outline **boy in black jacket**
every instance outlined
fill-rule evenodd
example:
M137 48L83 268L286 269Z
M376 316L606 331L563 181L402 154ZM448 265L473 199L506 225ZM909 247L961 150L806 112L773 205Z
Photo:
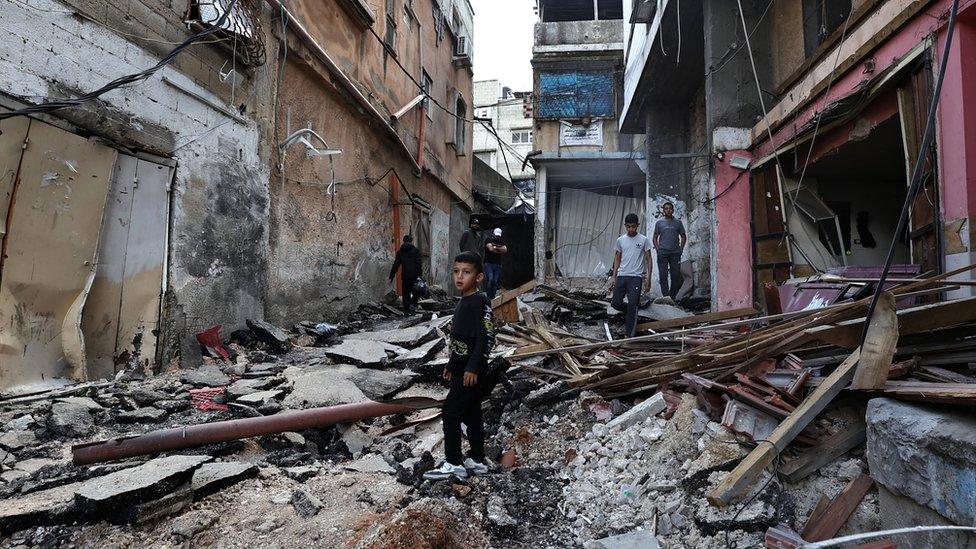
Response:
M411 235L404 235L403 243L396 255L394 263L390 272L389 279L392 283L398 269L402 266L403 297L402 295L404 313L408 316L412 315L415 307L421 298L414 286L422 273L421 254L419 249L413 245L413 239Z
M488 469L485 460L485 438L481 404L493 387L497 372L487 372L488 360L494 341L494 328L491 304L484 293L477 290L484 277L481 255L470 252L463 252L454 259L453 274L455 284L462 295L452 319L451 356L442 376L451 384L442 413L446 460L440 467L426 473L424 477L428 479L446 479L453 475L463 479L469 474L484 474ZM462 422L467 428L467 436L470 446L469 458L462 460L461 446Z

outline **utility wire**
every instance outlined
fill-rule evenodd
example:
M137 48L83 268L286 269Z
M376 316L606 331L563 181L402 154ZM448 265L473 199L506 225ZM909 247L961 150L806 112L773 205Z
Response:
M190 37L174 48L155 65L142 71L120 77L93 91L73 99L49 101L36 105L6 112L0 112L0 120L27 115L53 112L61 109L80 105L98 98L104 94L124 86L136 83L148 78L172 62L182 51L207 37L224 30L222 26L228 19L238 0L230 0L222 15L208 28Z
M954 35L955 27L959 4L959 0L954 0L949 15L946 40L935 87L932 97L922 141L919 148L919 153L914 167L911 183L901 213L897 227L893 234L882 272L877 283L866 317L861 339L862 348L872 321L874 312L885 284L899 239L906 227L912 203L921 185L923 172L929 148L932 140L940 97Z

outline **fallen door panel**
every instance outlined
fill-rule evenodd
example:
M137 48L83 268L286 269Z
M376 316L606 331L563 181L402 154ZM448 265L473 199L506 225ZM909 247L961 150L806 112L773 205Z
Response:
M122 285L125 267L125 259L137 166L137 158L120 154L115 168L111 189L106 206L98 249L97 271L83 312L83 330L87 353L89 378L94 379L111 379L116 373L115 360L122 295Z
M158 326L164 264L166 249L168 225L168 191L172 176L171 168L139 159L125 255L125 263L120 314L120 324L116 347L116 354L138 361L143 367L155 365L156 333Z
M92 272L106 198L117 153L112 149L40 122L32 121L28 136L28 144L21 162L19 182L14 194L7 237L7 255L0 273L0 389L49 380L55 377L85 378L84 364L71 364L65 356L63 336L71 343L76 339L75 329L80 323L80 318L69 318L69 313L80 315L79 296L83 297ZM73 349L72 354L84 354L83 350Z

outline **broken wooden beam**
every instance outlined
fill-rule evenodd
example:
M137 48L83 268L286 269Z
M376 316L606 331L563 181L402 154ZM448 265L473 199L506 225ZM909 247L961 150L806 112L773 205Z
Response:
M859 389L877 389L883 387L888 376L892 361L895 355L899 333L899 316L895 312L896 308L894 296L889 292L883 292L879 297L874 314L867 328L861 353L857 368L850 388Z
M493 309L494 309L508 302L512 301L523 294L533 290L536 286L536 281L532 280L514 289L502 292L502 293L494 298L491 303Z
M837 533L857 507L874 484L873 478L862 474L850 482L817 519L816 523L807 525L804 529L804 539L809 542L814 542L829 539Z
M785 463L780 467L779 471L782 477L792 484L798 482L866 441L866 426L863 420L854 425L827 438L817 445L807 450L795 459Z
M762 472L786 447L830 402L846 386L852 375L859 358L860 349L857 349L801 403L799 407L784 420L780 424L769 437L767 443L761 443L734 469L723 478L707 495L708 501L717 507L724 507L746 492L758 478Z
M664 329L675 328L681 328L698 324L704 324L736 318L755 316L759 312L751 307L698 315L693 315L686 317L642 323L637 325L637 332L643 332L653 330L655 331Z

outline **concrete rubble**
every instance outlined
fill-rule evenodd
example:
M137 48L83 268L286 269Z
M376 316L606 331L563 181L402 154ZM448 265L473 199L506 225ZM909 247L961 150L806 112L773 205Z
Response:
M422 478L443 456L443 437L436 409L314 429L303 429L79 468L66 461L68 445L170 427L387 398L442 398L447 389L430 371L444 367L449 318L398 328L404 320L372 312L368 320L353 318L354 333L339 325L329 339L290 347L259 336L232 361L207 361L198 369L166 373L138 381L120 381L49 400L0 401L0 492L0 540L13 546L45 543L82 545L124 540L149 545L180 544L211 545L224 538L241 541L360 547L432 546L642 548L761 546L774 535L799 537L825 499L837 498L867 472L877 481L837 527L837 535L874 530L890 524L886 509L951 525L972 520L968 493L956 482L967 447L948 443L968 440L972 418L948 416L930 408L888 399L872 399L867 406L867 451L858 444L792 482L766 472L735 505L716 507L707 495L755 446L749 435L735 432L708 412L706 393L693 384L677 384L636 396L611 397L522 367L518 356L484 405L491 471L486 475L433 483ZM863 404L851 401L824 414L810 427L821 441L849 431L864 418ZM348 349L376 348L376 360L350 360ZM559 334L587 332L586 322L549 327ZM512 343L500 340L495 356L511 355ZM807 446L786 451L785 461L801 458ZM563 365L561 357L545 358L548 372Z

